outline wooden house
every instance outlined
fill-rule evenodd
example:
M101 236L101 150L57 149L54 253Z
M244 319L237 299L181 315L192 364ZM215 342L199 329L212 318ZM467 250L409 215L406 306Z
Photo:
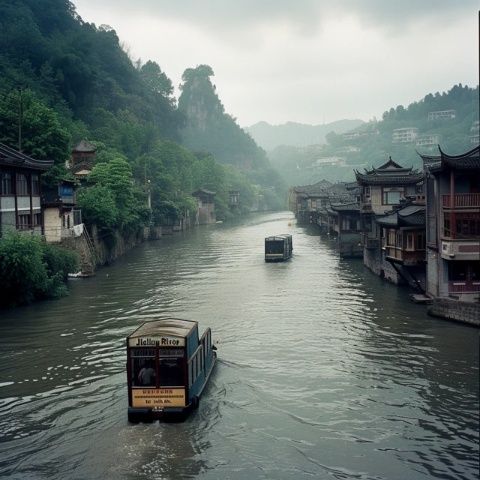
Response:
M192 196L197 199L198 206L196 222L195 223L200 225L205 224L209 224L216 223L216 219L214 198L216 193L205 189L200 189L192 193Z
M85 177L89 175L95 163L96 153L96 147L92 144L85 140L81 140L72 150L71 155L71 159L69 165L70 169L75 176L80 180L84 179Z
M427 293L433 297L454 299L466 302L478 302L480 298L480 146L458 156L452 156L440 151L438 156L422 156L426 173L426 192L427 222L426 235L427 257Z
M75 182L64 180L56 186L49 189L45 189L42 193L42 206L44 213L44 224L45 238L48 243L57 243L62 241L63 239L75 236L75 231L74 227L81 224L81 218L80 211L75 209L76 202L75 197ZM76 229L80 235L83 227Z
M383 261L391 264L395 273L390 269L384 269L385 278L394 283L407 283L423 293L425 289L425 265L426 261L425 244L425 206L413 203L393 211L387 215L377 218L377 223L382 229L382 247Z
M357 182L360 188L359 196L362 225L362 242L364 250L363 256L365 265L378 275L397 280L396 278L398 274L393 268L389 262L385 261L381 243L382 233L382 227L378 224L377 220L400 206L408 198L422 198L424 174L410 167L403 167L390 158L387 162L379 167L367 170L363 173L355 171Z
M40 175L54 164L52 160L38 160L0 143L0 236L10 229L17 230L28 230L40 234L44 232L43 214L41 204L41 190Z

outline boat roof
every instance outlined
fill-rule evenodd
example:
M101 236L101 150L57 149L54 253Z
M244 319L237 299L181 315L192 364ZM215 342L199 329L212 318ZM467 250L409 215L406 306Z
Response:
M144 323L131 334L127 337L130 338L164 335L180 337L184 338L188 336L191 331L198 325L197 321L172 318L165 319L149 321Z
M283 240L286 238L291 237L291 235L289 234L281 234L277 235L271 236L265 238L265 241L276 241Z

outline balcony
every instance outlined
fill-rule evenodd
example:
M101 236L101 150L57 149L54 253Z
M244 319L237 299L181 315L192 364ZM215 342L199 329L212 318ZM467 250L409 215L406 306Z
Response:
M470 241L466 240L460 240L454 241L442 240L441 245L441 257L446 260L478 260L480 253L480 239L476 240L472 239Z
M480 281L472 281L464 280L466 281L459 280L461 281L449 281L448 285L449 293L473 293L480 292Z
M405 250L401 248L392 246L385 246L385 254L386 258L392 260L393 262L402 264L406 266L412 266L419 265L425 262L425 250Z
M451 208L458 209L476 208L480 208L480 193L463 193L459 194L453 194L455 195L446 194L442 195L442 206L447 209Z

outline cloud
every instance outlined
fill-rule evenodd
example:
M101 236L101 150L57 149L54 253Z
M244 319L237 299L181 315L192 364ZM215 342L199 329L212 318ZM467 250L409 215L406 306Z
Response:
M478 55L477 6L469 0L461 2L437 0L390 2L379 0L328 2L317 0L241 0L179 1L149 0L114 0L95 2L91 0L76 0L79 13L88 21L110 24L129 48L133 58L154 59L178 87L184 69L201 64L209 64L216 74L213 80L227 112L238 118L240 125L248 125L260 120L279 123L291 120L306 123L319 123L348 117L368 119L382 114L387 108L421 99L427 93L449 89L456 83L476 84Z
M478 0L407 0L397 1L375 0L344 0L340 1L324 0L207 0L203 1L193 0L141 0L134 2L130 0L102 0L102 7L107 7L113 12L119 10L129 15L140 15L161 20L172 20L186 23L208 31L211 36L222 35L227 31L243 36L245 31L260 26L272 25L276 23L287 24L298 33L315 34L327 20L354 17L370 27L396 31L408 29L410 24L430 19L430 23L452 21L468 12L475 12L478 8ZM93 0L77 0L76 4L93 6L99 3Z

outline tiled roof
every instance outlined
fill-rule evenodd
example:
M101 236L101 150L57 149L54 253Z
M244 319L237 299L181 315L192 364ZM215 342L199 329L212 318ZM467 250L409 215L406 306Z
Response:
M206 189L199 189L191 194L193 195L191 196L197 196L203 194L208 195L212 195L212 196L216 194L216 192L210 191Z
M356 202L353 202L349 203L335 203L330 205L332 210L337 211L348 211L353 212L357 211L357 213L360 209L359 204Z
M0 164L8 166L14 166L18 167L31 169L36 170L46 170L54 164L53 160L38 160L31 157L0 143Z
M433 173L440 172L445 169L464 170L480 170L480 145L463 154L455 156L449 155L442 151L439 146L439 156L429 156L420 154L425 166Z
M369 174L367 173L363 174L355 170L356 177L359 184L370 185L400 185L415 184L423 180L424 176L423 172L412 171L407 174L387 175L383 175Z
M413 184L417 183L423 179L423 173L412 169L412 167L402 167L390 158L386 163L377 168L374 168L370 170L365 170L365 174L355 171L356 178L358 183L364 185L376 185L380 184L385 185L400 185Z
M326 195L326 190L332 186L331 182L324 180L322 180L312 185L298 186L293 188L293 191L298 194L305 194L310 196L319 195Z
M88 152L92 152L92 153L96 151L96 146L92 144L85 140L81 140L72 150L72 152L84 152L84 153Z
M384 226L394 227L411 226L420 226L425 225L425 206L419 205L410 205L399 209L391 213L376 219L377 223Z

